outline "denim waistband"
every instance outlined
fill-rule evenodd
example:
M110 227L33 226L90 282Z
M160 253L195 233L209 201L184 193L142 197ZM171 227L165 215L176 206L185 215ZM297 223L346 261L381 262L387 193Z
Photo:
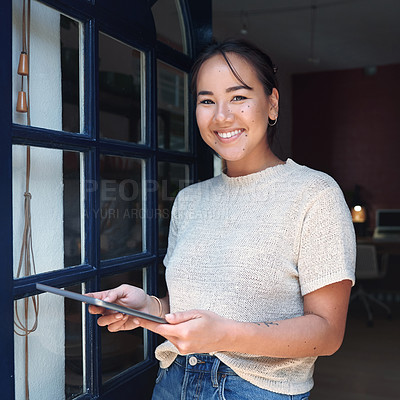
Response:
M217 357L207 354L190 354L184 356L178 355L174 362L187 371L196 373L210 374L211 380L214 387L218 387L218 375L237 375L232 369L221 362Z
M171 366L170 377L170 381L163 381L161 377L156 387L157 391L157 396L152 398L159 400L166 400L165 393L161 391L160 386L164 389L169 386L174 388L178 388L183 397L178 395L175 391L168 399L175 399L182 398L186 399L215 398L215 393L219 394L218 399L225 399L224 394L227 390L231 399L249 399L253 400L258 399L291 400L308 400L309 393L294 395L283 394L267 390L257 386L241 378L229 367L223 363L215 356L201 353L182 356L178 355ZM200 387L208 394L203 397L199 397L198 392ZM160 377L168 373L169 368L164 369L160 368ZM196 397L190 397L195 391ZM243 396L243 392L246 392L246 396ZM211 385L213 389L210 393Z

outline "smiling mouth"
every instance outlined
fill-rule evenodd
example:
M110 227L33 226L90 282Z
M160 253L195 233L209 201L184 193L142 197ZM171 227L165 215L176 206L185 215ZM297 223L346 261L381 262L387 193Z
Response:
M215 131L216 134L221 138L230 138L239 134L245 131L243 130L245 129L239 129L235 130L227 132L221 132Z

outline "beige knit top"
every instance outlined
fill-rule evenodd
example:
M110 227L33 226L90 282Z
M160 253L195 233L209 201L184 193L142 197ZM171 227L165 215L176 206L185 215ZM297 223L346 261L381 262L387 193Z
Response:
M164 260L171 312L198 309L210 310L226 318L246 322L276 321L303 315L303 296L326 285L348 279L354 281L355 259L355 238L350 213L339 187L333 179L325 174L300 165L289 159L286 163L249 175L233 178L223 174L209 180L189 186L179 193L173 206L167 254ZM313 385L313 368L316 357L286 359L230 352L216 352L216 356L243 378L259 387L283 394L300 394L309 391ZM179 351L168 341L156 348L156 356L162 368L167 368L174 360Z

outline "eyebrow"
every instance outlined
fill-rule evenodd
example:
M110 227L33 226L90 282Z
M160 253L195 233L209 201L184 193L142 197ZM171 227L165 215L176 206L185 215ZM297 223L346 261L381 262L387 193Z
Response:
M237 86L231 87L226 89L227 94L228 93L238 90L243 89L252 90L252 88L248 86L243 85L239 85Z
M199 93L198 91L198 96L203 95L213 95L213 92L209 91L200 91Z
M226 93L228 93L242 89L252 90L252 88L248 86L240 85L236 86L230 87L226 89ZM208 91L204 90L205 91L200 91L198 94L198 96L203 95L213 95L213 93L212 91Z

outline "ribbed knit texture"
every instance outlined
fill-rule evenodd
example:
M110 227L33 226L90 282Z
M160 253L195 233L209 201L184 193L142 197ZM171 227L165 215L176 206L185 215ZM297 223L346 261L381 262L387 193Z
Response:
M303 315L303 296L326 285L346 279L354 280L355 258L355 238L350 214L340 189L334 180L325 174L297 164L289 158L286 163L253 174L232 178L224 174L206 181L189 186L179 193L173 206L167 254L164 260L170 300L171 312L198 309L209 310L229 319L250 322L277 321ZM283 394L298 394L308 392L313 386L313 367L316 357L284 359L228 352L217 352L216 356L243 378L260 387ZM156 356L162 368L168 367L174 360L178 351L171 343L165 342L156 349Z

